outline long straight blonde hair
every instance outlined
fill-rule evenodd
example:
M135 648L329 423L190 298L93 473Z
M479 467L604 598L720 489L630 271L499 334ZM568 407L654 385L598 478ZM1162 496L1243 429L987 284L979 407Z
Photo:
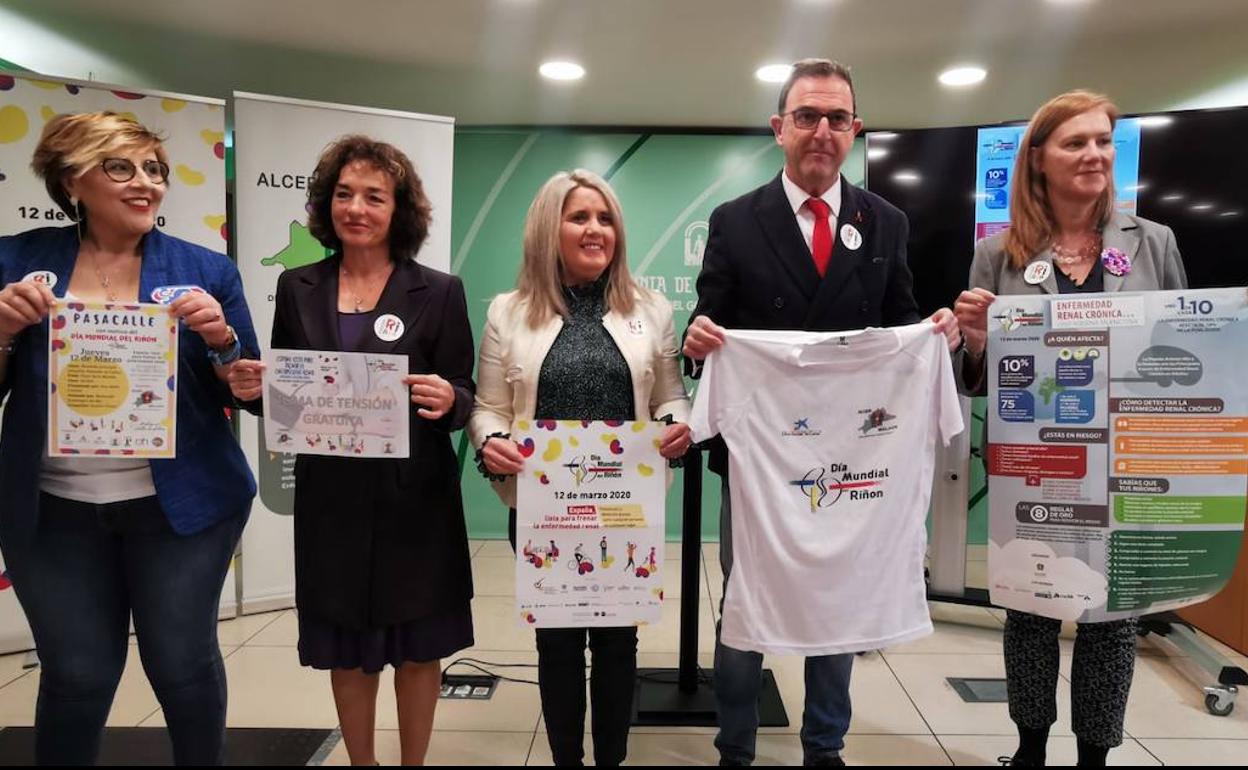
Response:
M1104 95L1084 90L1074 90L1055 97L1040 107L1031 119L1018 149L1011 190L1010 213L1010 226L1006 236L1005 248L1014 269L1023 269L1033 256L1048 247L1054 235L1056 224L1049 199L1046 179L1035 167L1032 154L1040 149L1059 126L1073 117L1095 109L1105 110L1112 127L1117 124L1119 109ZM1112 177L1095 209L1095 220L1102 226L1107 223L1114 210L1115 194Z
M517 288L521 300L528 303L527 320L531 328L538 328L556 315L567 317L568 308L564 295L560 233L566 199L574 189L585 188L595 190L602 195L611 214L615 235L614 255L607 269L606 303L609 310L627 314L632 311L638 287L628 271L624 224L619 201L609 184L595 173L582 169L556 173L539 189L528 210L523 237L523 263L518 277Z

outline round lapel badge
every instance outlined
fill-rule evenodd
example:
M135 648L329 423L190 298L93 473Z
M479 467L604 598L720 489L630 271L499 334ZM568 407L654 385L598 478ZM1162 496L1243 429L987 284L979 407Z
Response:
M848 249L853 250L859 249L862 244L862 234L851 224L844 224L840 230L841 240Z
M392 342L398 340L403 334L405 329L403 321L397 316L392 314L384 314L376 319L374 326L374 330L377 337L383 341L388 342Z
M1052 273L1052 267L1050 263L1046 261L1038 261L1030 264L1026 269L1024 273L1024 278L1025 282L1031 285L1037 285L1042 283L1049 278Z
M47 270L37 270L29 273L23 277L22 281L30 281L45 285L49 288L54 287L58 281L56 274Z

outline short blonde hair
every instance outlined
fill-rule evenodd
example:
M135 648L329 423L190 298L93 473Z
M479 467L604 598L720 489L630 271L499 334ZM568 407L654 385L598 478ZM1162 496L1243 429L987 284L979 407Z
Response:
M591 171L577 169L570 172L557 172L540 189L530 205L526 219L523 240L523 261L517 285L520 298L528 303L527 321L535 329L555 315L567 316L568 309L563 290L560 236L564 205L569 194L577 188L591 189L602 195L611 214L615 237L614 255L607 269L606 303L608 308L620 313L631 313L639 288L628 271L624 224L620 204L613 190L605 180Z
M43 180L48 193L55 203L72 218L78 217L63 184L68 177L80 177L105 158L115 156L119 151L153 149L158 160L168 165L168 157L164 149L162 137L131 118L109 111L58 115L46 123L32 159L31 166L36 175Z
M1032 152L1042 147L1057 128L1071 118L1093 110L1104 110L1113 129L1119 117L1119 110L1107 96L1084 90L1073 90L1052 98L1038 109L1031 119L1018 148L1010 197L1010 227L1006 235L1005 249L1014 268L1020 270L1038 253L1050 245L1056 225L1048 195L1047 180L1033 167ZM1102 226L1107 223L1115 208L1115 193L1112 174L1095 212L1096 222Z

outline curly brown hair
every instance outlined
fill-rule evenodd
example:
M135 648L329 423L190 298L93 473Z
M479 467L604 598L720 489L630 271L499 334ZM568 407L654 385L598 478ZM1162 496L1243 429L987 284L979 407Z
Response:
M331 211L334 191L343 168L352 162L361 161L387 174L395 183L395 208L389 230L389 248L391 260L397 263L414 258L427 237L432 217L432 206L423 189L423 185L410 160L402 151L390 144L374 140L364 135L346 135L330 144L321 154L308 188L308 226L311 233L324 247L341 253L342 243L334 228Z

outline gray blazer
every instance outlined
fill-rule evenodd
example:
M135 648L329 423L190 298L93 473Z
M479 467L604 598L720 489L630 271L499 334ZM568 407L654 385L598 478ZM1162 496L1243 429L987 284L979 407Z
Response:
M1137 216L1115 213L1102 231L1104 249L1118 249L1130 259L1131 269L1126 276L1117 276L1104 271L1104 288L1105 292L1187 289L1187 279L1173 232L1169 227ZM1005 232L977 242L970 272L969 288L986 288L998 295L1059 294L1054 267L1043 282L1033 285L1024 281L1024 270L1013 269L1004 248ZM955 367L964 390L969 395L982 395L986 392L983 359L974 367L968 356L966 361ZM1042 261L1052 263L1052 252L1047 248L1032 258L1031 263Z

